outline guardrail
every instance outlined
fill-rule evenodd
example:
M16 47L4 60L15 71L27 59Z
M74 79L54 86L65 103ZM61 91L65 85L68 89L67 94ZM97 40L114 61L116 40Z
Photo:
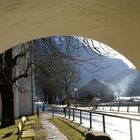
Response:
M119 118L124 119L130 120L129 121L129 128L130 140L133 140L132 125L132 121L140 121L140 119L134 118L131 116L132 117L121 116L113 114L110 114L98 112L89 110L75 108L73 107L68 107L70 108L65 108L64 113L64 114L66 118L68 114L68 119L71 119L72 116L72 120L75 121L75 111L79 111L79 116L80 120L79 124L82 124L83 117L82 113L83 115L83 112L89 113L89 131L92 127L92 114L97 114L102 116L102 128L103 128L102 130L105 134L106 132L106 116ZM54 117L55 110L54 112L54 107L52 110L53 115Z
M136 107L134 108L138 107L137 108L136 111L132 111L135 112L140 113L140 105L136 106L127 105L121 106L123 105L117 105L111 106L113 105L109 105L103 106L105 105L100 105L100 109L101 109L105 110L108 106L109 108L109 110L112 111L115 109L113 108L116 107L116 110L114 110L119 112L120 112L122 108L126 108L125 112L132 112L129 110L133 107Z
M137 111L136 112L140 113L140 103L124 103L118 102L120 103L115 103L111 102L113 103L101 103L99 106L100 108L104 110L109 107L109 110L112 111L114 106L115 107L118 109L114 110L120 112L122 107L125 107L126 108L126 112L130 112L130 109L133 107L137 107ZM92 102L81 102L79 105L82 107L90 107L88 108L92 107Z

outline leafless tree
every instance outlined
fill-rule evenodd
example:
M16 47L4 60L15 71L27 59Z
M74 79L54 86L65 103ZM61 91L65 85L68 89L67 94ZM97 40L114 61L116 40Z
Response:
M101 69L109 67L110 66L100 66L98 63L111 53L112 50L110 48L108 49L104 48L107 46L102 47L102 46L99 42L100 49L96 47L95 42L91 40L91 39L67 36L53 36L55 37L41 38L39 41L41 45L39 48L39 50L41 46L43 51L39 54L41 55L37 54L38 61L37 59L35 64L39 65L38 73L39 71L38 78L36 74L36 78L39 80L42 80L38 82L43 85L47 85L47 83L52 83L50 82L53 78L53 83L58 83L55 85L56 92L61 92L61 94L64 93L65 97L71 97L74 91L74 88L77 87L78 82L80 82L80 69L83 69L91 73L97 72ZM92 69L87 68L85 65L86 64L90 65L95 67ZM85 51L88 55L86 56L82 54L81 55L81 51ZM42 65L43 67L43 71L45 72L46 76L46 81L44 78L44 73L42 73ZM48 88L44 88L44 94L48 93L46 92ZM57 84L58 87L56 89Z
M44 89L46 92L49 88L51 92L51 95L54 91L55 93L62 92L67 97L71 96L75 86L77 86L78 82L80 78L80 67L92 73L100 69L105 68L98 65L98 62L102 60L106 56L108 55L111 50L106 51L103 46L101 50L93 44L95 43L91 40L74 36L73 37L67 36L61 36L59 37L53 37L43 38L39 39L41 45L42 45L39 51L43 50L43 53L37 54L37 49L35 48L39 45L35 41L31 41L20 45L22 47L20 51L14 54L13 53L12 49L7 50L7 51L0 55L0 91L2 99L2 126L6 126L14 124L14 119L13 86L20 79L27 78L30 74L31 76L33 71L32 66L35 68L36 78ZM95 70L91 70L85 67L84 63L86 63L97 68ZM79 53L82 49L90 55L86 58L84 55ZM14 67L18 67L18 74L14 75L13 71L12 71ZM21 83L20 85L15 85L22 91ZM23 59L24 64L20 63L20 59ZM34 61L31 61L32 56L34 57Z
M28 77L28 73L30 65L30 62L27 63L25 69L24 67L24 72L22 68L22 73L17 73L20 75L13 76L13 69L18 63L19 59L25 57L29 51L29 49L27 49L13 56L13 50L12 48L8 50L7 51L0 55L0 90L2 102L2 117L1 126L3 127L11 125L15 123L14 118L14 99L13 90L13 86L17 80L21 79L22 77L26 78Z

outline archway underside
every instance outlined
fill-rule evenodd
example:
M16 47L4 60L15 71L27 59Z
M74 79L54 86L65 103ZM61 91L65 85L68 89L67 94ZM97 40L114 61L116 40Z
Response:
M138 0L133 1L129 0L122 1L122 0L113 1L111 0L103 1L105 0L61 0L41 0L43 1L35 0L26 0L22 1L16 0L13 1L9 0L1 0L0 3L0 51L1 53L13 46L24 42L33 39L55 35L75 35L87 37L97 40L106 44L115 49L119 52L126 56L130 61L132 61L137 68L140 69L139 55L140 49L139 45L140 29L140 1Z

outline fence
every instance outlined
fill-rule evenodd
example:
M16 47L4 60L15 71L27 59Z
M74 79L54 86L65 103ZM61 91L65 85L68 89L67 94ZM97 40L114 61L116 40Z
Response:
M132 121L140 121L140 119L131 117L121 116L112 114L108 114L99 112L96 112L88 110L81 109L70 107L69 108L65 108L64 114L66 118L68 114L68 119L71 119L71 116L74 122L75 120L76 115L75 117L75 111L79 111L79 116L80 120L79 124L82 124L83 117L82 113L83 115L83 112L85 112L89 114L89 131L92 127L92 114L97 114L102 116L102 130L105 134L106 132L106 116L119 118L124 119L130 120L129 121L129 128L130 140L133 140L132 125ZM52 109L53 117L55 112L54 109Z
M134 111L132 112L136 112L140 113L140 103L123 103L119 102L121 103L117 103L111 102L113 103L103 103L99 105L99 108L103 110L107 109L108 110L113 111L114 110L120 112L120 111L124 111L128 112L132 111L131 108L135 108L134 107L136 108L132 110ZM79 105L79 106L84 107L90 107L88 108L92 107L92 102L81 102Z
M115 105L112 104L108 105L100 105L100 109L103 109L104 110L108 108L111 112L112 111L114 110L120 112L120 111L131 112L135 112L140 113L140 104L124 104L126 105L122 104L119 104Z

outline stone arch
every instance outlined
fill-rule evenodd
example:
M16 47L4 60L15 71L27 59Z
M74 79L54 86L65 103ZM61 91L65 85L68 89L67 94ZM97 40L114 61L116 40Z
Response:
M119 0L117 1L111 1L109 0L106 2L102 0L101 1L95 0L96 1L86 0L70 0L72 1L67 0L53 1L49 0L35 1L22 1L15 0L13 1L9 0L6 2L3 0L0 4L0 44L1 42L0 53L15 45L30 40L44 36L59 35L76 35L83 36L94 39L107 44L121 53L131 60L138 68L140 68L139 59L139 46L140 27L139 29L140 21L140 7L139 9L140 1L138 0L132 1L128 0L124 1Z

